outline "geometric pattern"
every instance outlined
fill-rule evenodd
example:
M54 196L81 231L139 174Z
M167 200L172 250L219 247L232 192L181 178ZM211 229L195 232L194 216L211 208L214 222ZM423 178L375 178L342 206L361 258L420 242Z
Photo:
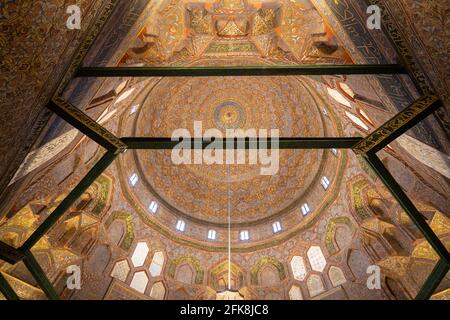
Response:
M146 243L145 242L142 242L138 243L134 252L131 259L134 267L139 267L143 266L148 254L149 250L149 249Z
M148 278L145 272L144 271L140 271L140 272L135 273L131 282L130 287L141 293L145 293L145 290L147 286L148 282Z
M294 256L291 260L291 267L294 278L299 281L303 281L305 278L307 274L307 272L303 258L299 256Z
M162 270L164 263L164 254L160 251L159 251L154 254L151 265L150 264L149 270L152 277L156 277L161 275Z
M301 291L300 287L293 285L295 286L292 286L289 292L289 296L290 300L303 300L302 292Z
M316 246L312 246L308 251L307 253L308 257L312 270L319 272L322 272L325 268L326 264L326 260L324 256L320 247Z

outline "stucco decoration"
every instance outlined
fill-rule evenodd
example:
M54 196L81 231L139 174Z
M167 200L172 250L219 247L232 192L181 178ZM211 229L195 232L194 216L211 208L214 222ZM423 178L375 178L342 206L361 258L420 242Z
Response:
M258 285L259 280L258 279L259 273L264 267L269 265L274 267L277 270L278 274L280 280L284 280L286 277L286 275L284 267L282 263L272 257L267 256L260 259L251 270L250 273L251 279L251 283L254 285Z
M353 205L358 217L362 220L366 219L371 217L371 213L369 212L365 203L364 195L363 190L364 189L369 185L367 180L363 179L360 179L351 185L351 193L352 201Z
M333 218L328 222L325 235L325 243L326 247L330 254L333 254L337 252L337 251L342 248L338 248L335 244L335 239L334 241L336 229L339 225L343 225L350 229L352 233L354 228L351 222L350 218L344 216L342 217L337 217Z

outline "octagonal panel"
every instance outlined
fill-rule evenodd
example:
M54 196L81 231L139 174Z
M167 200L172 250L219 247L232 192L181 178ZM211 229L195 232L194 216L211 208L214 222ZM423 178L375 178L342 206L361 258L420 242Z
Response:
M133 254L131 259L134 267L138 267L143 266L149 251L149 249L148 245L144 242L139 242L136 247Z
M311 297L315 297L315 296L319 295L325 291L324 285L322 280L320 276L318 275L313 274L308 278L307 283L308 290Z
M313 246L308 250L307 254L312 270L319 272L321 272L324 270L327 263L322 251L320 247L318 246Z
M165 296L166 290L164 286L163 282L158 282L153 285L151 290L150 295L153 299L159 300L163 300Z
M292 286L289 292L289 296L290 300L303 300L303 298L301 290L299 286L293 285L295 286Z
M302 257L298 256L294 256L291 260L291 267L294 278L299 281L303 281L307 275L307 271L304 263L304 259Z
M111 277L115 278L124 282L125 282L127 278L130 271L130 267L127 260L123 260L121 261L120 261L115 264L113 269L111 273Z
M346 283L346 279L344 274L342 270L338 267L334 266L331 266L328 273L329 275L330 281L331 281L333 286L336 287Z
M164 256L163 252L159 251L154 254L151 264L149 268L149 271L152 277L156 277L161 275L162 270L164 263Z

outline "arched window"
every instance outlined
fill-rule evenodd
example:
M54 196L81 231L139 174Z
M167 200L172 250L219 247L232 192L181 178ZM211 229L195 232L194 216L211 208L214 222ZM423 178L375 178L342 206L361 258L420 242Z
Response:
M314 297L324 292L325 290L322 279L321 278L319 275L312 275L308 278L307 283L308 290L309 292L311 297Z
M330 183L329 179L325 176L323 176L321 180L321 184L324 189L327 190L330 184Z
M243 231L241 231L240 234L240 239L241 241L245 241L249 240L249 231L245 230Z
M130 271L130 267L127 260L123 260L121 261L120 261L115 264L113 269L111 273L111 277L115 278L123 282L125 282L127 278Z
M277 222L273 223L272 228L273 226L273 233L279 233L282 229L281 224L278 220Z
M157 212L158 208L158 204L154 201L153 200L149 206L149 211L153 213L154 215Z
M302 214L305 216L311 212L311 210L308 204L309 203L304 203L301 207Z
M134 88L131 88L120 95L115 102L115 104L119 104L120 103L129 97L135 90Z
M165 296L166 290L164 286L163 282L156 282L152 287L150 292L150 296L154 299L159 300L163 300Z
M134 267L139 267L143 266L148 254L149 250L147 243L143 242L139 242L136 247L131 258Z
M289 296L290 300L303 300L303 296L301 290L302 289L298 286L294 285L295 286L292 286L289 292Z
M293 275L295 280L302 281L306 278L307 272L303 258L299 256L295 256L291 259L291 263L290 263Z
M182 220L178 220L176 226L176 230L181 231L179 232L183 232L185 231L185 227L186 225L184 221Z
M124 91L128 84L129 80L124 80L126 81L122 81L114 90L114 91L116 95L120 94Z
M163 268L164 262L164 256L163 252L159 251L154 254L151 264L149 268L149 271L152 277L155 277L160 276Z
M333 286L336 287L346 283L346 280L343 271L339 268L335 266L331 266L329 272L328 272L330 280Z
M327 262L320 247L318 246L313 246L308 250L307 254L312 270L319 272L322 272L325 268Z
M148 283L148 277L145 272L146 271L141 271L135 273L131 282L130 287L134 289L139 292L144 294Z
M367 131L369 130L369 128L360 118L353 114L347 111L345 113L348 118L357 126Z
M216 231L211 229L211 230L208 231L208 239L211 240L216 240Z
M338 82L337 85L341 92L346 96L351 99L354 99L356 95L354 92L347 83L342 82Z
M109 108L107 108L100 116L97 120L98 123L102 125L106 123L109 120L117 113L117 109L111 110L111 112Z

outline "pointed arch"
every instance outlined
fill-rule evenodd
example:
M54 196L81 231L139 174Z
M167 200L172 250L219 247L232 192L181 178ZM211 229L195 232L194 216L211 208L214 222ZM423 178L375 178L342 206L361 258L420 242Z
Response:
M325 233L325 243L326 247L330 254L334 254L338 252L338 251L343 248L339 248L335 239L336 233L337 228L341 226L345 228L350 231L350 236L352 236L354 231L353 225L349 217L343 216L335 217L330 220L327 225Z
M117 221L121 221L125 226L125 233L118 245L123 249L127 251L130 249L135 237L134 230L134 226L131 214L125 211L114 211L108 218L105 224L107 230L111 230L112 224Z
M252 268L250 272L251 280L251 284L254 285L258 285L260 281L259 276L262 269L267 266L271 266L277 271L279 278L281 281L285 279L286 278L286 274L284 266L281 262L274 258L269 256L265 256L260 259Z

